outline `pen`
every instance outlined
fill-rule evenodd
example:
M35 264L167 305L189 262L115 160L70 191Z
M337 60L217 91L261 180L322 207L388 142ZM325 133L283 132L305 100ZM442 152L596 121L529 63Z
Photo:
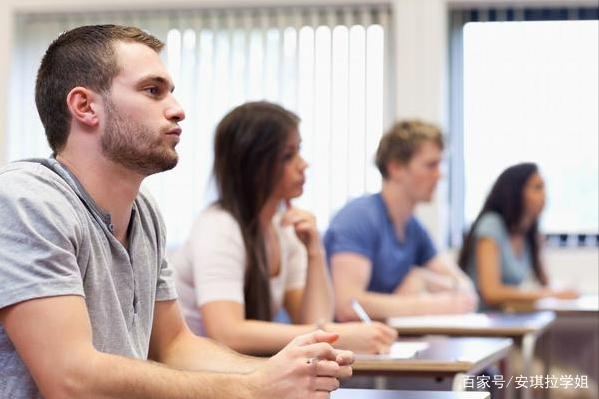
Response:
M356 299L352 299L351 305L352 304L353 309L363 323L371 323L371 319L363 308Z

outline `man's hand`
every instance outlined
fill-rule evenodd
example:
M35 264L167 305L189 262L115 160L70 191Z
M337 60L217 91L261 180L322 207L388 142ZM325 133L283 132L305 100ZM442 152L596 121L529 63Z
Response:
M461 314L475 312L477 308L478 301L476 296L469 293L457 292L455 293L447 293L439 294L447 297L442 301L441 301L444 305L439 306L442 308L446 307L447 313Z
M266 398L305 399L326 399L330 397L330 392L337 389L339 385L338 379L350 377L352 373L353 353L334 349L330 344L337 340L338 335L321 331L317 331L296 338L277 354L267 361L264 366L251 375L255 397Z

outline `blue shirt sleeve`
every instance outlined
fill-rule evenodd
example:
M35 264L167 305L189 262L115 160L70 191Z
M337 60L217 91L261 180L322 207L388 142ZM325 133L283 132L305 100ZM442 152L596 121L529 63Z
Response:
M417 257L416 261L418 266L423 266L437 255L437 251L433 242L430 236L423 226L415 219L413 219L414 225L414 236L416 240L417 248Z
M377 235L376 227L373 228L372 219L368 213L368 210L361 207L352 206L352 204L348 204L338 212L338 214L333 218L325 235L324 242L328 261L334 254L346 252L357 253L369 259L374 259L375 246Z

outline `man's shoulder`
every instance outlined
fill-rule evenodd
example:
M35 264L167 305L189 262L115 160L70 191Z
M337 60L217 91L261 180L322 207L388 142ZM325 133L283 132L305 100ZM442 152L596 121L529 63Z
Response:
M67 202L73 202L77 198L76 194L62 178L54 171L48 167L38 162L22 161L9 163L0 169L0 198L6 201L27 199L33 202L46 202L50 201Z
M408 222L407 235L407 240L413 240L416 242L431 241L432 239L428 230L424 224L419 220L419 218L414 215L412 215Z
M14 233L23 237L34 231L41 237L51 237L54 244L63 238L67 240L77 237L85 220L86 209L74 190L56 172L44 165L33 162L14 162L0 169L0 219L7 228L3 233L5 239ZM9 239L10 245L16 244L20 239Z
M381 212L379 201L380 201L376 194L372 194L366 195L351 200L339 210L334 219L336 222L347 222L352 223L356 222L363 223L373 222L375 223Z
M420 220L416 215L412 215L409 219L409 222L412 226L420 231L422 231L427 232L427 230L423 223Z
M159 214L159 209L156 200L150 192L145 186L141 186L136 199L137 203L142 206L144 212L149 212L153 214Z
M46 174L50 175L54 173L41 163L37 162L29 161L15 161L7 164L0 168L0 179L4 180L8 179L12 179L23 178L26 176L31 177L48 177Z
M155 234L159 241L165 239L166 235L166 227L158 205L155 199L146 187L141 186L135 201L136 206L139 218L140 218L142 225L147 227L146 231L154 237Z

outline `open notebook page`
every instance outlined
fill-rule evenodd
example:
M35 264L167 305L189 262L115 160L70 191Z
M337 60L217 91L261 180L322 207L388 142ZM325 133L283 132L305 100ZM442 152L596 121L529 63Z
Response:
M372 354L356 354L356 360L385 360L404 359L408 359L414 357L417 352L424 350L428 348L429 344L425 342L396 342L391 346L389 354L382 354L378 355Z

